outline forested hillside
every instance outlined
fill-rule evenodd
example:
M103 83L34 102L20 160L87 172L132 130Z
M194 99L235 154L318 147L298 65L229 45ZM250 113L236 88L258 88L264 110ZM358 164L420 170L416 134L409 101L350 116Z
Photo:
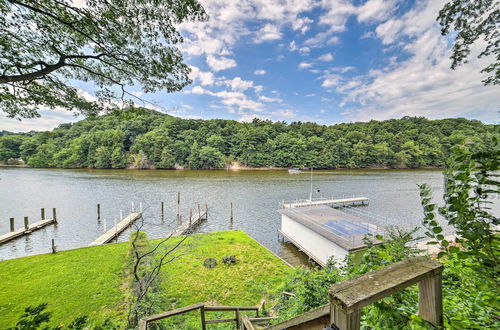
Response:
M482 148L491 148L493 136L498 134L498 125L486 125L480 122L463 119L430 120L410 117L394 120L338 124L330 126L299 122L289 124L255 119L251 124L228 120L188 120L174 117L143 108L134 108L71 124L64 124L50 132L36 132L21 134L3 134L0 138L0 161L14 163L20 158L34 167L95 168L173 168L181 166L197 169L204 168L219 168L236 161L251 167L271 166L276 167L351 168L380 167L411 168L430 166L443 166L453 146L465 140Z

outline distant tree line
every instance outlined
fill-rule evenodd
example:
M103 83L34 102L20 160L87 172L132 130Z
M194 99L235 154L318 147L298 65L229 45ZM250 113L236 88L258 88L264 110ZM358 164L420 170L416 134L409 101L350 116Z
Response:
M208 120L186 120L143 108L132 108L91 119L86 119L73 124L63 124L52 131L17 134L1 134L0 139L0 161L14 163L21 159L29 165L35 167L82 168L158 168L169 169L182 166L195 169L212 168L221 168L233 162L252 167L362 168L373 167L409 168L444 166L452 147L465 141L481 149L493 149L493 137L498 134L498 125L486 125L479 121L459 118L454 119L430 120L420 117L406 117L396 120L345 123L328 126L309 122L294 122L290 124L256 119L249 123L218 119Z

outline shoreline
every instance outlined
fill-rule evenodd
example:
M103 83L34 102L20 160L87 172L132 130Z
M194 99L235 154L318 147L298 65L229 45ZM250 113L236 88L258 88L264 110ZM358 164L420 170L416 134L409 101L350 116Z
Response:
M8 165L0 164L0 168L16 168L39 169L51 169L74 170L124 170L147 171L200 171L272 171L270 170L279 171L284 171L296 168L292 167L256 167L240 166L236 167L214 168L197 169L185 168L157 169L159 168L145 168L141 169L128 167L129 168L92 168L84 167L74 168L52 167L33 167L26 165ZM428 166L411 168L405 167L383 167L375 166L373 167L347 168L314 168L314 171L361 170L434 170L445 169L445 167L433 166ZM309 173L310 169L306 168L304 169L299 169L300 172Z

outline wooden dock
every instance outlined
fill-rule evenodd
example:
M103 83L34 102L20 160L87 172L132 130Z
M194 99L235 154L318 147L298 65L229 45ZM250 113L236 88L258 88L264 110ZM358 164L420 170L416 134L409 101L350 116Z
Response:
M26 226L21 229L15 230L8 233L0 236L0 244L2 244L16 238L27 234L31 234L34 231L42 228L53 223L57 223L56 219L44 219L28 225L26 228Z
M173 232L172 236L179 236L188 234L192 233L192 232L202 221L207 220L207 209L205 209L205 210L194 216L188 221L186 221L180 224L178 228Z
M348 197L350 198L330 199L308 200L304 200L288 203L283 203L283 208L294 208L311 206L326 205L331 205L334 207L336 206L353 205L357 204L366 205L369 203L369 198L365 197Z
M109 242L118 236L122 232L127 228L134 222L142 216L142 213L138 213L134 212L127 216L97 239L87 246L95 246L105 244Z

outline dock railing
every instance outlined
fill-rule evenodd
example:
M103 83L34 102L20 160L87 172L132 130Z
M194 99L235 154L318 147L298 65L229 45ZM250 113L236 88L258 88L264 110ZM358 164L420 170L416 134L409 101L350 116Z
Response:
M424 257L418 257L399 262L346 281L334 284L329 290L330 306L330 320L334 329L336 327L341 330L360 330L360 318L362 308L410 286L419 283L419 316L437 327L441 327L443 323L442 298L442 275L443 265L437 261Z
M207 306L203 303L202 303L192 305L169 311L145 317L140 320L139 325L139 330L146 330L150 323L164 319L196 310L200 310L200 322L202 330L206 330L208 324L229 323L234 322L237 329L254 330L252 322L257 322L268 321L274 318L270 317L259 317L259 307L253 306ZM234 318L218 319L206 319L206 312L234 312ZM255 317L250 317L240 312L248 311L255 312Z

